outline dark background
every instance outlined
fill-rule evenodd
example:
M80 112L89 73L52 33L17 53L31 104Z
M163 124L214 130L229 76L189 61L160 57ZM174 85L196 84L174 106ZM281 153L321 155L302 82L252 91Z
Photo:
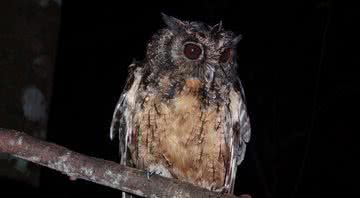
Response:
M118 161L117 142L109 140L109 128L114 107L120 95L127 76L127 68L133 58L140 59L144 57L146 43L152 34L164 26L160 11L184 20L199 20L212 25L222 20L224 28L243 35L243 39L239 45L239 74L245 89L252 126L252 137L245 160L238 170L238 177L235 194L247 193L256 198L299 197L344 197L348 195L354 196L358 183L356 159L360 154L354 149L358 139L353 137L359 116L357 106L359 89L356 81L358 77L359 55L356 43L358 33L355 17L358 11L357 7L328 0L275 2L271 1L171 1L166 2L114 1L67 1L63 1L52 98L48 128L48 140L85 154L109 160ZM68 176L42 167L40 188L33 188L21 183L7 181L3 186L15 195L27 195L61 197L73 197L93 195L97 197L121 197L119 191L81 180L70 181ZM14 192L7 187L15 187L20 190Z

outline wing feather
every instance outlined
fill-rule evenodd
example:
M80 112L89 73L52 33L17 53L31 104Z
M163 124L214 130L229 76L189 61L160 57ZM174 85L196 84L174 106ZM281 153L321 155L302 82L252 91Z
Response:
M230 91L229 99L230 99L229 109L230 111L232 128L231 126L230 131L230 135L229 133L230 141L230 148L231 155L229 172L227 175L226 183L229 187L230 192L233 193L237 170L237 166L240 165L244 158L246 149L246 145L250 140L251 133L250 120L247 111L246 102L245 97L244 90L241 84L240 79L238 79L234 90Z
M114 111L110 129L110 138L113 139L117 134L119 137L119 147L121 159L121 165L127 165L127 147L129 140L130 142L131 135L133 131L131 123L133 115L132 114L135 105L135 101L139 87L142 77L142 69L138 64L134 63L129 66L129 76L123 92L122 93Z

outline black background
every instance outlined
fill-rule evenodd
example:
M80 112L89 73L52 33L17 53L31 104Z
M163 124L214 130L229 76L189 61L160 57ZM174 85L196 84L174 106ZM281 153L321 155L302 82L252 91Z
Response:
M160 11L183 20L199 20L212 25L222 20L224 28L243 35L243 39L238 46L239 64L239 74L245 89L252 126L252 137L245 160L239 169L235 193L249 193L255 198L266 197L343 197L355 193L358 181L355 170L359 167L355 164L360 154L355 150L357 140L354 136L358 118L357 97L358 89L356 68L359 64L359 55L355 41L358 33L355 17L358 9L354 6L342 4L329 0L275 2L271 1L169 1L165 2L115 1L64 1L63 5L52 101L50 113L48 140L85 154L109 160L118 161L117 142L109 140L109 128L114 108L125 82L127 75L127 67L134 58L141 60L144 56L146 43L154 32L163 27ZM23 194L39 196L72 197L93 195L97 197L120 197L121 192L82 180L70 181L68 177L43 167L40 188L36 189L14 182L5 184L22 190L12 192L14 196Z

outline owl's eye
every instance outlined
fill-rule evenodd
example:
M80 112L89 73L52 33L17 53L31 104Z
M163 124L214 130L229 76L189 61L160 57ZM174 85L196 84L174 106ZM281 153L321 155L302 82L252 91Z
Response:
M228 62L231 56L232 51L231 48L228 48L224 50L221 55L219 60L221 63L225 63Z
M188 59L193 60L198 59L202 53L202 50L200 46L196 44L192 43L187 43L189 44L185 44L184 49L184 54Z

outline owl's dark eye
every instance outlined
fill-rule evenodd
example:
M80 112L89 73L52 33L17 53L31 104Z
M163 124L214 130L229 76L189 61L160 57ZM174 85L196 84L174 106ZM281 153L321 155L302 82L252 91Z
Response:
M231 48L228 48L224 50L221 55L219 60L221 63L225 63L228 62L231 56L232 51Z
M184 49L184 54L188 59L193 60L198 59L202 53L202 50L200 46L196 44L192 43L187 43L189 44L185 44Z

